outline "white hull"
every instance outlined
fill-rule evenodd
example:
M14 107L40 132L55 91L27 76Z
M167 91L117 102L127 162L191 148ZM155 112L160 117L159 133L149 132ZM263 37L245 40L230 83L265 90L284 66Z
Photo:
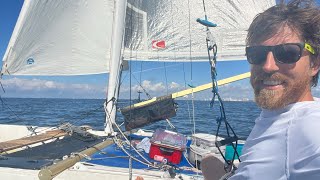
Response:
M129 169L127 168L112 167L78 162L72 167L64 171L53 179L58 180L86 180L90 179L99 180L129 180ZM40 170L31 170L15 168L0 167L0 179L7 180L32 180L39 179L38 176ZM21 138L30 135L30 131L27 130L27 126L13 125L0 125L0 138L1 142ZM172 179L167 172L150 170L140 169L132 169L132 175L134 180L137 176L142 176L145 180L164 179ZM188 176L186 175L181 175L183 179L203 179L201 176L193 175ZM44 129L50 130L48 127L40 127L36 130L40 131ZM178 174L175 179L180 179ZM39 146L42 143L38 143ZM14 150L13 152L18 150Z
M86 180L90 179L99 180L129 180L129 170L125 168L117 168L101 166L92 166L88 167L78 162L75 166L65 171L54 178L56 180ZM38 176L39 170L27 170L23 169L5 168L0 167L0 179L9 180L39 180ZM169 175L164 172L151 171L145 170L133 170L132 176L134 180L137 176L142 176L145 180L166 179L172 179L168 177ZM181 175L184 180L199 179L204 179L201 177ZM176 177L175 179L181 179Z

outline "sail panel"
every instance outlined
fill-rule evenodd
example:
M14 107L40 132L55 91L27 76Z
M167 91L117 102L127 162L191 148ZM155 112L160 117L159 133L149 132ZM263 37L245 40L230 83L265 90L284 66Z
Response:
M23 7L3 59L2 73L16 75L79 75L105 73L109 71L112 37L114 5L114 0L93 1L89 0L70 0L66 1L60 0L53 1L25 0ZM199 18L205 18L202 1L164 0L128 0L126 15L123 56L125 60L160 61L182 62L189 61L207 61L206 40L206 28L195 21ZM208 19L219 26L210 29L218 47L217 61L228 60L245 60L245 39L249 25L255 16L259 13L275 4L275 0L213 0L206 2L206 8Z
M114 4L113 0L94 1L90 0L47 1L37 0L25 0L13 33L6 51L3 61L2 74L23 75L78 75L104 73L109 71L110 50L113 19Z
M180 0L128 0L129 4L127 10L125 37L125 55L125 59L130 60L163 61L208 61L206 43L206 28L195 21L198 18L204 19L205 15L203 7L202 1ZM227 60L245 60L245 40L248 28L254 17L259 13L276 4L275 0L211 0L205 2L208 19L219 26L210 28L211 33L215 39L218 47L218 52L217 57L218 61Z

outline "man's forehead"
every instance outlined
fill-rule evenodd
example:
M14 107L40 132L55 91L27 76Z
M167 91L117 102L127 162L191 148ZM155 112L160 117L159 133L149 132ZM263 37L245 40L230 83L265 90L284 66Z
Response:
M276 33L259 42L255 43L258 45L274 45L286 43L294 43L301 42L302 40L302 39L299 32L297 30L293 30L293 29L286 25L287 26L280 26Z

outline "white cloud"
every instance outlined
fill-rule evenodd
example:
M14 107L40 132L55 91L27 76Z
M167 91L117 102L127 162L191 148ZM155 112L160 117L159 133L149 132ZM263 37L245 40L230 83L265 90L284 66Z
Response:
M9 79L2 79L1 82L6 92L1 96L8 97L41 97L64 98L105 98L105 87L100 87L88 84L74 84L62 83L53 81L37 79L26 79L14 77Z
M45 86L49 88L56 88L56 87L55 83L51 81L47 81L46 83L45 81Z
M142 88L148 92L165 93L167 89L165 84L162 82L154 83L148 80L144 80L141 84L141 86L139 85L135 85L131 87L131 89L133 92L137 92L139 89L141 92ZM175 82L170 82L172 83L168 84L168 90L172 91L179 90L181 87L181 85ZM123 86L125 87L121 87L121 92L129 92L130 88L127 86Z
M171 82L170 87L169 85L170 89L178 89L182 87L177 83L175 82Z
M244 80L238 82L229 84L219 87L219 91L222 98L225 99L234 99L241 100L246 99L253 100L253 91L251 86L248 80Z
M131 89L131 95L135 97L138 96L137 93L138 91L142 91L142 92L146 91L151 97L166 95L168 93L173 93L177 91L182 90L182 86L179 84L175 82L168 83L168 85L162 82L153 82L149 80L145 80L141 82L141 86L137 85L137 84L132 86L131 88L129 87L126 85L122 86L120 90L120 98L129 98L129 93L130 89ZM147 98L145 93L143 93L141 94L143 98Z
M161 91L165 90L165 87L162 82L156 83L152 84L154 83L151 83L151 81L145 80L142 82L142 87L147 90L152 91Z
M156 92L160 92L166 89L165 88L165 87L162 82L158 83L152 83L152 82L148 80L144 80L141 84L141 86L139 85L135 85L131 87L131 88L132 91L137 92L137 91L142 89L142 88L146 90L147 92L149 91ZM124 92L128 92L130 89L128 86L124 86L126 87L121 87L123 93Z
M14 78L6 79L2 79L1 82L6 92L7 93L0 93L1 96L6 97L34 97L67 98L106 98L106 89L105 85L97 86L90 84L83 83L83 84L75 83L71 84L58 82L54 81L37 79L28 79L18 78ZM244 81L226 85L219 87L219 93L223 99L253 99L253 92L251 87L249 81ZM184 89L185 87L176 82L172 82L168 83L167 88L165 83L161 82L153 82L149 80L144 80L141 84L146 92L152 97L165 95L168 93L172 93L177 92ZM212 97L211 89L206 91L205 91L194 94L194 98L200 100L211 99ZM130 94L130 88L126 83L121 87L120 98L129 98ZM134 98L138 97L138 90L143 91L139 85L135 85L131 88L132 94L131 94ZM320 88L318 87L313 89L314 95L319 97L320 92ZM146 99L147 98L145 93L141 93L141 97Z
M38 89L36 90L45 89L59 89L57 88L63 89L65 85L60 83L55 83L57 82L43 80L37 79L30 79L32 80L26 79L22 79L18 78L14 77L16 78L6 79L1 81L5 89L6 88L10 89L12 88L16 88L22 90L33 90Z

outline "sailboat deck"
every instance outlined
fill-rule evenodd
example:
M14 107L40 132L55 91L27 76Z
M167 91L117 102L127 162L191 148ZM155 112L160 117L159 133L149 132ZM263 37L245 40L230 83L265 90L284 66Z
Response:
M3 142L0 142L0 153L8 151L19 148L33 144L46 141L52 139L61 137L67 135L67 133L61 130L50 130L52 131L48 131L42 134L26 137L21 138L19 139L11 140Z

